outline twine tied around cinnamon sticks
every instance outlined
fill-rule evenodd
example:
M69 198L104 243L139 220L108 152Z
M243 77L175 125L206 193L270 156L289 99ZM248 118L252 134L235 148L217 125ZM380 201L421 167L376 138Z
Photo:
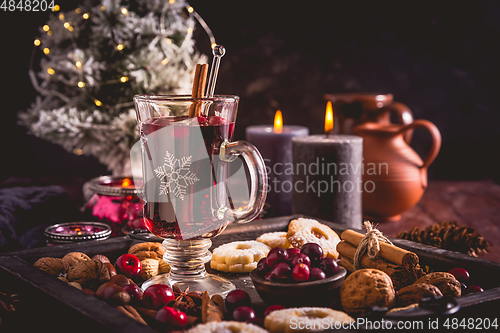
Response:
M388 243L388 244L392 245L394 244L377 229L373 227L372 223L368 221L364 221L363 226L367 231L365 235L360 242L357 248L353 259L354 269L357 270L362 267L361 262L362 256L366 254L371 259L377 259L380 251L380 242Z
M398 247L391 242L378 230L368 221L363 224L367 230L366 236L353 230L345 230L341 235L341 241L337 245L337 250L340 256L341 262L340 264L350 272L363 268L370 268L380 270L388 274L393 282L395 289L399 289L414 282L423 275L425 274L419 264L419 257L414 253Z

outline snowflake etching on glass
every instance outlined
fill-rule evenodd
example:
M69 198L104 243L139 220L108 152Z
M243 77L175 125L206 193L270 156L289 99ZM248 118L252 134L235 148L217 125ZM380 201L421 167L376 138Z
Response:
M188 185L192 185L200 180L190 170L192 156L184 157L180 159L175 158L174 154L167 151L164 158L164 164L155 169L154 170L157 177L161 180L159 188L159 195L166 195L171 193L183 201L186 194L186 189Z

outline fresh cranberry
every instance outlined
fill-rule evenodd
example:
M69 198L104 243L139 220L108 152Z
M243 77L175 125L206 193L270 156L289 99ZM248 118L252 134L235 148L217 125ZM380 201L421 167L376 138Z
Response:
M298 253L291 261L291 265L294 266L298 264L304 264L308 266L311 266L311 261L309 257L305 254L301 253Z
M280 310L285 308L284 306L280 305L271 305L273 306L269 306L264 312L264 317L265 317L272 312L276 310Z
M133 284L130 284L123 287L123 289L131 296L132 300L136 302L141 300L142 298L143 293L142 291L137 285Z
M288 261L288 252L284 249L280 247L276 247L269 251L266 262L269 268L273 269L275 265L281 262L285 262Z
M328 277L332 276L337 273L338 273L339 269L339 267L336 261L332 258L323 258L320 262L318 266L318 268L322 270L326 275Z
M140 259L136 256L132 254L123 254L115 261L115 266L118 272L130 278L134 279L138 277L141 270L141 264Z
M197 120L199 126L205 126L209 124L209 122L207 118L202 116L198 116L196 119L196 122Z
M311 268L310 271L309 281L313 281L325 279L326 277L326 275L321 269L317 268L313 267L315 268Z
M267 265L267 259L265 258L261 258L258 263L256 268L259 275L259 276L264 277L270 270L270 269Z
M240 289L235 289L228 293L225 300L225 305L228 311L231 312L238 307L243 306L251 306L251 299L249 295L244 291Z
M225 119L221 117L216 116L212 116L208 121L209 125L214 126L219 126L225 124Z
M478 292L482 292L484 291L483 288L480 287L475 285L470 285L472 286L468 286L466 290L466 294L468 294Z
M319 245L315 243L306 243L301 247L301 251L300 252L307 255L310 259L312 263L313 263L319 260L323 255L323 250L320 245Z
M241 322L252 321L257 317L255 312L251 307L245 306L238 306L232 313L233 319Z
M469 281L469 278L470 276L468 271L462 268L454 268L449 271L450 275L451 274L459 281L465 284Z
M296 248L290 248L286 250L288 254L289 260L292 260L295 256L296 255L300 253L300 249Z
M183 311L178 310L171 307L165 306L159 309L155 317L156 320L167 325L171 327L180 328L184 328L187 324L187 316Z
M143 296L143 302L146 307L150 308L157 309L169 303L170 301L176 299L172 288L167 285L161 284L155 284L150 286L144 291Z
M292 273L292 277L295 281L299 282L303 282L308 280L310 275L310 267L303 263L299 263L293 267Z
M274 266L271 272L271 277L273 281L284 282L290 278L291 274L291 269L289 265L285 262L280 262Z

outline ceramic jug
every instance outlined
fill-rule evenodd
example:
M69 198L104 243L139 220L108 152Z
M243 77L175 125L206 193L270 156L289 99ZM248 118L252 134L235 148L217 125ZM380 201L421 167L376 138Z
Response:
M425 120L416 120L408 125L384 124L370 122L359 125L354 128L354 134L363 137L363 154L364 158L362 206L364 218L374 221L395 221L400 219L400 214L412 207L420 200L427 186L427 170L438 154L441 144L441 136L439 131L433 123ZM405 133L418 127L422 127L428 130L432 137L432 147L423 161L419 156L405 141L403 137Z
M352 134L354 127L365 122L375 122L383 124L391 124L391 114L396 122L405 125L410 124L413 120L413 115L409 107L402 103L394 101L394 96L391 94L369 93L341 93L339 94L325 94L324 98L332 103L334 114L334 126L333 133L338 134ZM408 131L405 135L405 140L409 143L411 139L412 131Z

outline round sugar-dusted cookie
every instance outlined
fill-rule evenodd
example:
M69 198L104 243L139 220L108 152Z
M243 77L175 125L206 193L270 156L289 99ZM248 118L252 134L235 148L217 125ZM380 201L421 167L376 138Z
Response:
M274 232L264 233L255 240L261 242L267 245L272 249L278 247L280 247L285 248L287 239L286 238L287 232L283 231L278 231L280 232Z
M340 238L336 232L326 225L312 219L298 218L290 222L288 227L286 249L291 247L300 249L305 243L316 243L320 245L324 252L324 256L337 259L339 254L336 249L337 244L340 242Z
M237 241L218 246L213 252L210 264L211 268L224 272L239 273L249 272L256 268L258 261L262 258L266 257L270 249L270 247L263 243L255 241Z
M264 326L269 332L274 333L304 332L308 332L312 330L300 330L299 325L304 328L308 327L319 329L333 329L339 327L343 327L342 323L346 328L354 319L344 312L322 307L301 307L299 308L291 308L272 311L272 312L264 318ZM326 323L329 327L325 327Z
M185 332L188 333L242 333L269 333L260 327L253 324L241 322L233 321L223 321L221 322L210 322L203 324L199 324Z

